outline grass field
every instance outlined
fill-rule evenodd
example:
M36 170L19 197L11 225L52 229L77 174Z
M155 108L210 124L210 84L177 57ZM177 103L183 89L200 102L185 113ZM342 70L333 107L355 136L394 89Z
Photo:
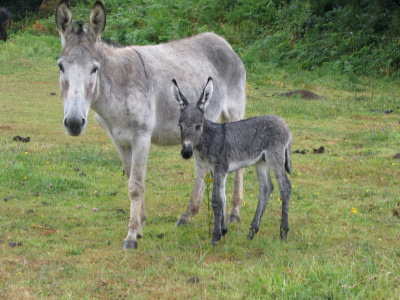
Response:
M242 222L230 225L228 235L215 248L209 243L212 214L207 195L198 216L188 226L176 228L174 223L186 207L194 179L193 162L182 160L179 147L152 147L146 184L146 203L148 215L143 237L136 251L122 251L121 246L127 230L129 211L126 182L119 159L110 141L91 115L86 134L75 138L67 135L62 128L62 106L58 85L57 57L60 50L59 38L16 35L5 44L0 42L0 269L0 299L400 299L400 160L393 157L400 152L400 83L390 78L360 78L350 74L332 74L323 69L312 72L279 69L269 66L260 66L249 75L247 115L274 114L282 116L290 126L294 136L292 151L307 149L306 154L292 154L293 172L291 177L293 192L289 219L292 226L286 243L279 241L280 200L276 190L266 210L259 233L251 242L245 238L256 207L258 186L254 168L245 169L245 199L241 213ZM273 95L295 89L307 89L325 97L320 100L305 100L298 97L287 98ZM12 141L16 135L30 138L30 142ZM321 154L312 153L321 146L326 150ZM230 179L228 187L230 193L233 184Z

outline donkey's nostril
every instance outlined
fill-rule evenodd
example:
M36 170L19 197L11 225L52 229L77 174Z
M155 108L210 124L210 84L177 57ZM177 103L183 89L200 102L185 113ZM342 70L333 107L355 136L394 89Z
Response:
M193 153L192 147L189 146L187 147L182 148L181 153L182 157L186 159L188 159L192 157Z
M186 159L187 159L191 158L192 154L192 153L191 151L183 150L181 152L182 157Z
M84 118L73 117L69 117L64 119L64 125L70 135L75 136L80 135L85 125L86 121L86 119Z

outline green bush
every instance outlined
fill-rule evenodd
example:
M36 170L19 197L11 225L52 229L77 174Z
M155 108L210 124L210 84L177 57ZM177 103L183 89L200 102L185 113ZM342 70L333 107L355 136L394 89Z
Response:
M306 70L313 70L322 66L331 67L338 72L351 72L364 75L369 74L398 75L400 67L399 42L398 37L399 33L400 9L395 0L379 1L355 0L348 1L340 0L294 0L290 1L276 0L249 0L245 1L223 0L200 0L196 1L182 0L167 1L153 0L105 0L107 15L107 28L103 37L124 45L135 44L139 45L161 43L207 31L213 31L225 37L242 57L250 70L260 69L265 63L281 66L297 65ZM31 14L24 22L25 26L14 27L35 34L44 34L55 35L54 16L38 21ZM87 20L91 7L91 1L72 1L75 20Z

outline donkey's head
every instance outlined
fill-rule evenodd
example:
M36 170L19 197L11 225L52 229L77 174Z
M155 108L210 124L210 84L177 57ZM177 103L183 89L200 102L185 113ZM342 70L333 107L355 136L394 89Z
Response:
M61 41L63 46L63 51L58 61L58 65L60 70L60 85L64 106L64 125L70 135L76 136L81 134L87 123L87 116L92 103L96 99L98 91L98 72L101 67L99 54L95 47L100 38L106 24L105 10L103 4L99 1L96 2L90 14L88 29L84 28L82 22L78 22L74 29L72 19L72 15L69 0L61 0L56 11L56 24L61 37Z
M193 151L199 143L203 131L204 117L204 111L212 95L213 89L213 79L210 77L200 97L196 103L190 103L181 92L176 81L172 80L171 90L173 98L179 103L181 112L179 123L181 131L181 137L182 147L181 154L183 158L188 159L192 157Z

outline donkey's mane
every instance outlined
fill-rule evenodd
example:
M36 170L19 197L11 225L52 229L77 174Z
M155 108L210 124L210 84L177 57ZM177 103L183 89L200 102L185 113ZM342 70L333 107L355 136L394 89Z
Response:
M85 23L82 21L75 21L75 27L73 31L73 33L79 37L79 40L81 40L81 38L85 36L92 40L92 38L89 33L89 32L86 28ZM101 40L105 45L110 46L116 48L122 48L126 46L121 45L118 43L109 39L106 39L102 38Z
M122 48L126 46L121 45L118 43L112 40L108 39L102 39L102 42L107 45L115 48Z

